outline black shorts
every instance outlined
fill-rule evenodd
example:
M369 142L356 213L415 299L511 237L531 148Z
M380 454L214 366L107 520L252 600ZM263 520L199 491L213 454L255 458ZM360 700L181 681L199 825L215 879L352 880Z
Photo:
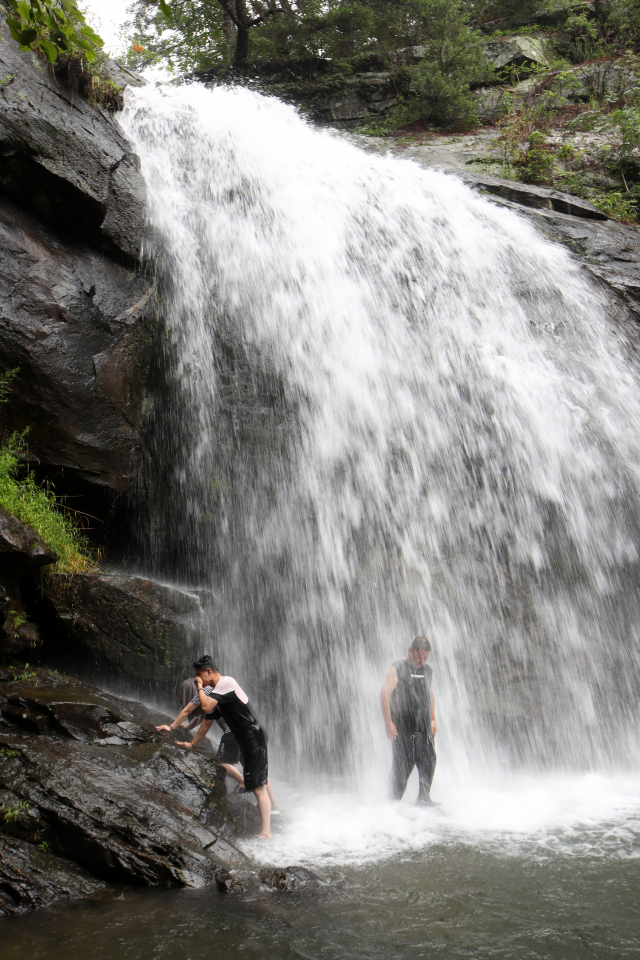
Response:
M242 761L242 756L239 745L232 733L225 733L221 738L216 756L216 760L223 763L234 765Z
M245 751L243 762L243 777L246 791L251 791L266 784L268 777L268 759L266 746L254 746L249 750Z

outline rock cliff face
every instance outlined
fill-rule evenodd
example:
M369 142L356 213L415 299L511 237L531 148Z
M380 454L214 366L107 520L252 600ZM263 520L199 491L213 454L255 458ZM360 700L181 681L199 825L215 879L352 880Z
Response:
M87 675L108 678L133 694L149 693L156 699L163 695L172 698L177 684L187 674L196 655L201 654L203 611L199 598L194 594L138 577L97 573L67 575L53 573L45 576L39 591L42 601L38 608L41 630L49 635L50 653L60 665Z
M52 70L33 54L20 52L16 44L3 29L0 44L0 70L2 89L0 100L0 183L6 193L47 221L72 229L74 236L83 235L92 243L119 258L135 264L139 260L143 240L145 190L137 156L109 114L97 105L88 103L57 79Z
M56 472L61 470L88 486L119 494L129 488L135 475L144 407L144 391L154 324L154 288L151 280L110 259L91 246L61 236L6 198L0 198L0 361L4 369L19 369L4 413L7 431L28 429L29 454L33 462Z
M29 456L45 475L57 476L57 489L86 495L80 507L104 520L116 496L130 489L137 469L151 344L154 336L155 290L140 264L144 232L145 191L137 157L111 115L75 94L31 53L21 53L5 29L0 44L0 189L0 353L0 367L19 370L1 423L5 432L29 428Z

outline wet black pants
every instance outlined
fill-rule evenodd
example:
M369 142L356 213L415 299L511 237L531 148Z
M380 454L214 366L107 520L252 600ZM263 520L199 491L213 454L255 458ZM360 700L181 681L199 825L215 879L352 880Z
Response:
M392 799L401 799L404 793L408 779L414 767L417 766L419 777L419 791L417 803L424 803L430 801L430 790L436 766L436 755L433 735L419 732L411 735L400 733L392 744L393 750L393 758L390 789Z

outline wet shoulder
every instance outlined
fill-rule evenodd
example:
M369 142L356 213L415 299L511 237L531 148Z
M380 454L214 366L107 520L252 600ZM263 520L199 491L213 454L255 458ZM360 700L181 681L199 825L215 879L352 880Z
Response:
M392 666L395 670L398 680L405 679L407 678L410 671L408 663L403 659L394 662Z

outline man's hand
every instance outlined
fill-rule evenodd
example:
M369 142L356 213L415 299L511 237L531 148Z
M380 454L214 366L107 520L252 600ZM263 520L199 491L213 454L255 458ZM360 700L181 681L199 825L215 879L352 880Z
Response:
M190 750L194 748L191 742L181 742L175 741L175 745L176 745L181 748L186 750Z
M437 728L435 719L432 719L431 724L432 735L435 736L437 732Z
M195 679L195 683L198 690L202 690L204 685L203 684L202 678L196 675Z
M393 722L389 721L389 722L385 724L386 735L390 740L395 741L398 735L397 728Z
M162 725L156 726L156 730L162 732L173 732L171 727L170 726L165 724L166 725Z

